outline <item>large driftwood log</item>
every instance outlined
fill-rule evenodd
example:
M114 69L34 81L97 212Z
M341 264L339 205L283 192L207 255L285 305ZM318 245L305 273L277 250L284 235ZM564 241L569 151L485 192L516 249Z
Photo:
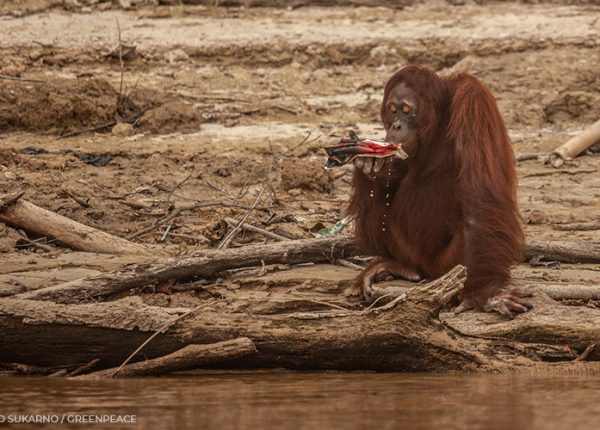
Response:
M481 339L463 335L439 320L439 311L451 301L462 287L466 274L464 267L458 266L442 278L417 287L381 306L353 310L328 305L326 301L314 300L311 308L298 308L298 297L284 292L276 292L255 300L227 298L185 319L175 322L168 331L159 335L145 347L136 360L163 356L190 344L214 343L240 337L248 337L256 345L257 353L223 364L227 367L322 369L425 370L461 370L494 369L517 365L528 365L541 360L568 360L576 356L563 345L573 343L573 348L600 341L598 312L591 309L578 309L575 313L569 308L551 303L539 297L526 319L521 316L506 324L517 341ZM70 305L11 298L0 299L0 325L5 328L0 348L0 361L43 366L69 366L75 368L98 357L102 368L117 366L149 336L188 310L161 308L144 305L138 296L111 302ZM546 328L545 333L563 329L559 344L540 331L547 344L518 342L519 328L525 329L532 324ZM565 333L575 324L581 329L569 340ZM544 306L552 306L554 318L549 319ZM288 299L291 307L282 307L281 302Z
M265 298L261 306L246 306L238 302L223 304L177 324L150 344L144 352L148 358L167 354L187 344L216 342L239 336L248 336L257 344L257 355L228 365L247 366L328 369L430 370L491 368L502 365L500 361L530 363L530 359L568 359L573 354L551 342L547 345L514 343L476 339L457 335L454 329L448 330L437 320L440 307L454 296L464 280L464 269L458 268L443 278L423 287L414 288L394 301L380 308L354 311L341 309L291 312L279 302L277 309L265 310L264 306L279 300L272 296ZM46 365L69 364L73 366L100 357L104 366L118 364L150 334L186 310L149 307L131 298L114 302L71 306L16 299L0 299L0 321L10 334L0 346L0 360ZM593 311L588 309L579 318L588 322L590 333L584 333L586 342L577 341L576 346L598 339ZM559 327L566 327L579 321L568 317L571 308L559 307ZM541 302L529 315L534 316L545 303ZM532 319L542 326L547 318ZM521 316L509 324L519 324ZM289 299L297 306L297 297ZM261 309L261 313L253 313L251 309Z
M113 254L148 254L152 251L146 246L129 241L75 221L51 211L42 208L28 201L21 198L22 193L0 196L0 221L38 234L54 238L74 249L90 252Z
M241 248L215 251L207 251L198 256L178 258L167 258L154 262L127 266L120 270L97 276L81 279L50 287L17 295L20 299L50 300L62 303L75 303L105 296L130 289L160 282L194 277L209 278L221 272L235 268L259 266L265 264L291 264L330 261L356 254L357 250L352 237L316 239L289 241L265 245L254 245Z

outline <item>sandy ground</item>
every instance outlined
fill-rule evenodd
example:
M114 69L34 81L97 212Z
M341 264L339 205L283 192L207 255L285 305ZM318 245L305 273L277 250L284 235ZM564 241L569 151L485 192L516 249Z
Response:
M366 137L383 137L377 110L385 81L399 67L415 61L445 73L462 70L474 73L492 88L507 123L517 154L547 153L598 119L600 96L600 8L592 6L526 5L517 3L453 6L440 1L397 10L374 8L223 9L186 6L147 8L131 11L88 9L86 14L54 9L21 17L0 16L0 75L34 79L42 82L0 80L0 193L24 190L28 200L76 220L127 238L138 233L180 206L208 200L224 200L251 206L266 180L270 186L248 221L290 238L311 237L338 221L350 191L350 167L324 173L322 147L334 144L349 127ZM519 162L519 200L529 239L600 240L600 154L590 152L558 170L535 160ZM50 249L18 248L28 233L0 226L1 284L10 287L36 288L114 268L133 260L86 255L49 243ZM238 219L246 213L245 208L213 207L185 212L170 223L169 235L164 225L134 240L165 247L176 256L216 245L226 232L225 215ZM564 265L559 269L521 266L514 271L518 279L584 284L600 284L600 267L589 265ZM116 121L133 121L133 127L111 131L112 126L58 140L59 135ZM329 267L320 271L343 281L354 277L355 271ZM235 246L263 239L248 233L236 240ZM106 166L89 164L90 155L105 155ZM306 279L305 269L293 269L286 277ZM121 30L123 69L118 58L119 26Z

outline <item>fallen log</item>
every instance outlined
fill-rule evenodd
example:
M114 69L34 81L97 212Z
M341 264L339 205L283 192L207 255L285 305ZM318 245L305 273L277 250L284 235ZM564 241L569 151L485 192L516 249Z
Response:
M554 283L540 283L532 284L528 281L528 285L537 288L552 299L557 300L600 300L600 285L578 285Z
M550 161L552 166L556 168L560 167L564 164L565 160L569 160L575 157L598 141L600 141L600 120L598 120L587 129L580 134L574 137L553 151Z
M22 198L23 193L16 193L0 197L0 221L5 223L37 234L54 238L68 246L74 249L83 251L110 254L149 254L153 252L147 247L124 239L85 225L53 212L42 208Z
M17 363L0 363L0 369L6 371L13 372L13 375L30 376L47 376L52 370L46 367L42 367Z
M538 256L542 256L547 260L570 263L600 263L600 242L588 241L528 241L526 247L525 256L527 260Z
M241 248L222 250L209 250L195 256L179 258L164 258L152 262L130 265L124 268L101 275L80 279L20 294L16 297L26 299L55 301L61 303L75 303L104 297L131 289L171 280L189 279L193 277L210 278L224 271L244 267L249 267L273 264L291 264L329 262L359 254L360 250L354 245L354 238L347 236L325 238L287 241L263 245L252 245ZM572 262L600 262L600 244L593 242L573 242L556 241L552 242L532 242L528 245L526 254L528 258L541 255L557 261Z
M353 237L338 237L336 238L314 239L280 242L264 245L252 245L241 248L222 250L209 250L197 256L178 258L165 258L154 262L131 265L119 270L96 276L76 280L54 286L16 295L22 299L49 300L61 303L74 303L102 297L134 288L169 280L185 279L193 277L210 278L221 272L235 268L259 266L265 264L296 264L301 263L330 261L358 254Z
M230 297L175 323L165 332L158 335L135 360L160 357L192 344L209 344L247 336L256 346L257 353L223 363L221 367L248 368L270 368L403 371L490 370L532 365L541 361L572 360L578 352L565 347L577 348L600 342L600 313L592 309L561 306L542 296L534 297L534 308L525 315L501 324L510 329L513 340L478 338L463 334L439 319L440 310L451 302L462 287L466 276L465 267L458 266L440 279L414 288L385 304L359 309L349 309L327 305L327 294L314 294L311 307L298 308L298 296L284 289L252 299ZM76 368L96 358L100 359L100 368L116 367L149 336L189 310L163 308L144 305L139 297L129 297L118 301L72 305L8 298L0 299L0 324L3 328L3 338L0 344L0 361L43 366L67 366ZM285 299L290 301L290 307L280 306ZM546 339L545 343L537 343L537 338ZM520 338L528 338L528 343L521 343ZM265 309L276 301L278 306ZM500 317L487 315L499 321Z
M555 230L566 231L589 231L600 230L600 220L593 220L595 221L580 222L572 223L556 224L551 227Z
M291 8L303 6L310 4L312 6L333 6L337 7L342 6L369 6L386 7L394 9L401 9L407 6L411 6L413 2L406 0L313 0L309 2L305 0L219 0L219 6L224 7L274 7ZM193 0L189 3L206 4L205 0ZM171 0L172 4L178 4L176 0Z
M204 345L190 344L170 354L160 357L127 365L120 368L111 368L76 377L75 379L91 379L120 378L140 376L163 375L177 371L181 371L238 358L256 352L256 348L253 342L247 338L239 338L233 340Z

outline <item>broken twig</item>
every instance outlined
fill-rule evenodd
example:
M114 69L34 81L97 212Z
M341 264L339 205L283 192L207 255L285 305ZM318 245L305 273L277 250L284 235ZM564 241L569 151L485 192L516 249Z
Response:
M240 228L248 231L253 232L274 240L281 241L285 240L289 240L288 238L253 225L244 222L240 224ZM225 217L223 220L232 226L238 225L240 222L228 217Z
M257 206L261 198L265 191L266 187L263 187L259 193L254 203L238 223L225 237L218 246L218 249L224 249L228 248L236 234L240 230L242 225L249 216L254 208Z
M25 78L10 76L4 75L0 75L0 79L6 80L10 80L23 82L38 83L44 83L48 82L46 80L36 79Z

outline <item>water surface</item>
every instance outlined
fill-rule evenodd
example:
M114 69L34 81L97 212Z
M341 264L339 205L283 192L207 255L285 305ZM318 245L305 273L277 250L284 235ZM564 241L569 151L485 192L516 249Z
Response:
M341 429L569 429L600 428L600 378L587 376L475 375L388 374L382 373L224 373L188 377L94 381L79 381L43 378L0 378L0 415L21 414L89 414L136 415L137 424L93 425L73 425L69 428L227 429ZM63 428L49 424L46 428ZM25 424L12 428L28 428Z

